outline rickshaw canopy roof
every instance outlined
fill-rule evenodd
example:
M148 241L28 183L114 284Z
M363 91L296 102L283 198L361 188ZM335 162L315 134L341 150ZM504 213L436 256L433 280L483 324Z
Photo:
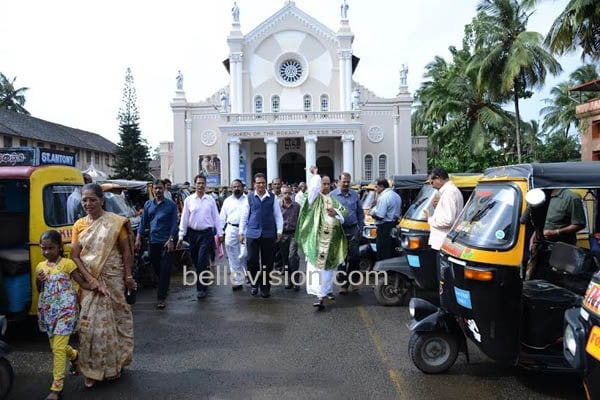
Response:
M459 188L474 188L479 180L483 175L479 173L450 173L449 176L452 182Z
M127 180L117 179L112 180L105 180L100 183L104 191L105 190L114 190L118 189L123 190L139 190L144 191L148 189L148 185L152 182L146 181Z
M427 179L428 175L426 174L408 174L406 175L396 175L392 177L392 182L394 189L413 189L411 188L417 189L421 188L425 183Z
M562 162L560 163L536 163L505 166L489 168L485 171L483 179L502 178L523 178L528 180L530 188L583 188L600 187L600 162Z

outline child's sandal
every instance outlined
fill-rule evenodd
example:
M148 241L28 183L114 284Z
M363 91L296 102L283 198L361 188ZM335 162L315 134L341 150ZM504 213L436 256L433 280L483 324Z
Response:
M70 360L69 373L71 375L77 375L78 373L78 363L79 353L77 350L77 353L74 359Z

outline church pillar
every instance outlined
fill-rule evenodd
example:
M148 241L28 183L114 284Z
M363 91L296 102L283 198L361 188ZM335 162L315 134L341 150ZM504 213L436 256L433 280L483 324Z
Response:
M192 118L186 118L185 121L186 143L186 181L191 182L193 178L192 171L192 162L193 164L192 155L192 146L191 142L192 142L191 138L192 132Z
M229 152L229 185L235 179L241 179L240 174L240 144L241 140L238 138L228 138ZM245 177L242 178L245 180Z
M339 60L340 86L340 107L341 111L350 111L351 109L352 76L352 54L351 50L342 50L338 52Z
M354 162L353 164L354 158L354 135L343 135L341 138L343 145L343 163L342 172L347 172L354 176Z
M401 158L400 154L402 153L399 147L399 141L400 143L399 134L399 115L395 114L393 117L393 141L394 153L393 151L394 157L394 168L393 175L400 175L400 158Z
M306 178L306 182L308 182L310 175L310 166L316 166L316 149L317 135L308 135L304 137L305 144L306 164L305 170Z
M230 91L231 101L231 113L242 113L242 94L243 90L242 85L242 52L237 52L230 55L231 85Z
M278 176L277 171L278 164L277 161L277 137L269 137L264 139L264 141L266 144L266 150L267 172L267 182L272 182L273 179Z

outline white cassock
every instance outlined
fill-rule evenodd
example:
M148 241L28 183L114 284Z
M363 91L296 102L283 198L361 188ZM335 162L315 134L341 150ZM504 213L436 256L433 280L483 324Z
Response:
M226 227L224 230L225 234L225 249L228 259L230 269L232 285L240 285L244 284L246 275L246 257L240 257L240 249L241 245L238 238L240 218L244 203L247 203L247 197L244 193L238 199L233 195L228 196L225 200L221 209L220 216L221 225Z

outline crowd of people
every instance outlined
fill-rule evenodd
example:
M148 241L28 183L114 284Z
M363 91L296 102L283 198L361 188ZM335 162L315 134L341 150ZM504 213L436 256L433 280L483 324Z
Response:
M249 286L251 296L271 297L271 273L274 267L281 269L285 290L300 291L300 286L294 276L299 272L300 256L306 259L306 292L316 297L312 305L318 310L324 310L326 300L335 300L334 277L336 271L344 271L338 294L343 295L360 290L348 278L359 265L359 243L364 224L364 213L358 193L350 187L351 175L344 171L333 186L329 176L319 175L317 167L312 166L307 184L286 185L277 177L268 185L264 174L258 173L253 177L252 190L246 190L241 179L232 180L229 194L223 191L217 197L207 192L206 177L201 174L194 177L192 194L186 196L180 209L170 197L170 181L157 180L153 182L153 198L144 204L140 229L134 237L128 219L104 210L104 194L99 184L86 183L78 194L85 215L75 221L73 227L71 259L63 258L61 235L56 231L47 231L41 237L40 246L46 260L37 267L37 278L40 295L38 310L40 328L48 333L54 358L53 381L47 400L60 399L69 360L71 373L79 372L85 377L84 387L93 387L97 381L117 379L125 366L131 362L133 353L133 319L127 296L138 289L133 274L134 250L143 247L142 235L146 232L149 258L158 281L156 309L166 308L174 252L187 244L197 276L209 270L216 246L225 245L233 292ZM401 198L390 188L387 180L381 178L377 183L378 198L370 212L378 227L377 244L380 259L391 258L390 231L400 218ZM449 211L441 211L454 201L454 192L444 171L437 168L430 179L442 195L435 213L429 219L433 232ZM196 279L196 296L199 301L205 301L210 285L201 279ZM77 331L79 335L78 349L69 346L69 337Z

